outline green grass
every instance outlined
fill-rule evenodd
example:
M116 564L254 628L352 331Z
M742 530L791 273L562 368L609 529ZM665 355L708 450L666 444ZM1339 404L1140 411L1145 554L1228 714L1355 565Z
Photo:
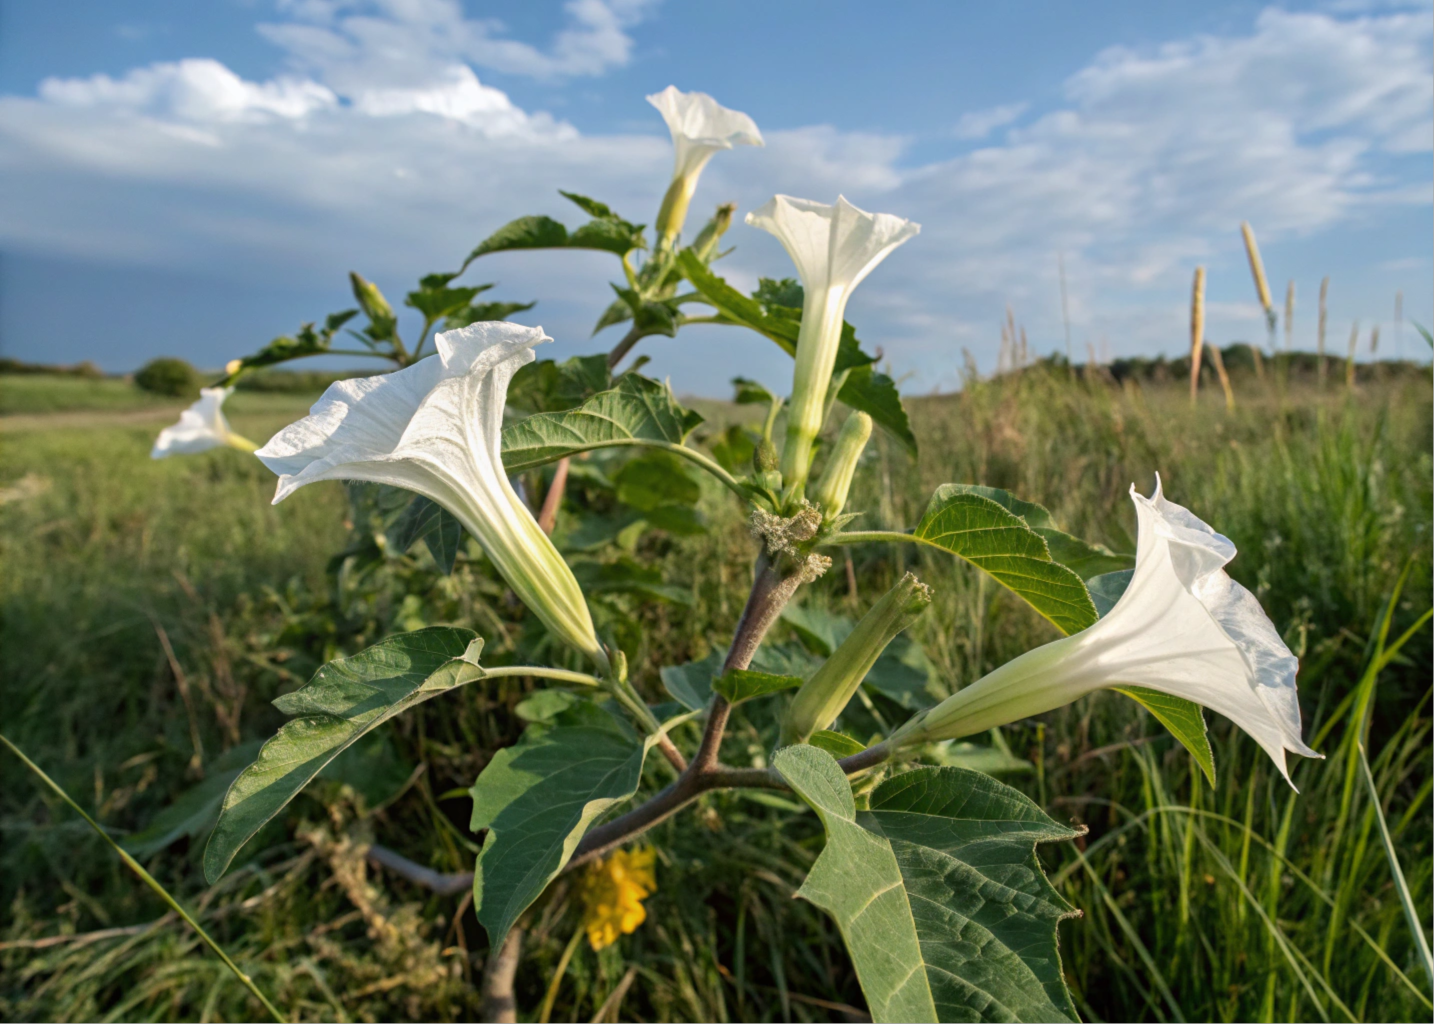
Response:
M1300 659L1306 735L1329 760L1296 763L1296 796L1253 742L1211 715L1219 786L1206 786L1182 749L1130 702L1109 693L1001 731L1001 739L1034 770L1008 777L1058 816L1090 826L1085 842L1044 852L1051 877L1085 917L1062 925L1063 963L1084 1016L1108 1020L1428 1019L1428 990L1377 828L1381 813L1426 930L1431 896L1430 631L1426 623L1376 672L1381 626L1390 645L1429 607L1432 411L1428 372L1367 381L1356 395L1242 383L1233 416L1212 392L1192 411L1180 386L1091 384L1038 370L911 405L923 455L915 464L884 440L873 443L848 504L868 529L909 527L939 482L982 481L1047 504L1068 530L1128 550L1135 525L1127 486L1149 490L1158 469L1170 494L1236 541L1232 574L1256 593ZM0 422L0 488L40 480L0 509L0 699L7 733L110 830L142 829L226 750L272 733L280 717L266 702L304 679L322 659L391 631L439 621L472 625L500 651L515 613L468 567L445 580L417 569L370 588L324 567L345 541L347 506L339 485L318 485L273 508L272 475L234 450L151 463L147 448L164 419L94 411ZM408 788L375 814L358 789L321 783L261 838L258 853L213 889L203 885L195 846L179 843L145 861L278 1005L302 1019L475 1019L486 943L465 901L434 896L363 866L362 844L374 838L442 871L472 866L467 799L450 797L522 728L512 710L529 684L508 680L424 705L389 727L390 754ZM580 945L560 984L552 1020L587 1020L631 969L623 1019L847 1019L830 1004L862 1004L834 927L793 893L822 843L815 819L738 794L717 794L660 829L659 889L639 930L598 955ZM261 1009L214 957L14 760L0 760L0 897L9 911L0 939L0 1015L15 1019L254 1018ZM903 547L857 548L803 599L850 615L911 568L936 589L936 603L914 629L947 686L959 686L1053 634L1024 607L952 561ZM732 505L714 495L708 537L645 539L640 550L693 596L691 607L645 603L636 679L656 699L658 667L705 654L735 623L753 548ZM561 882L536 908L517 981L520 1010L534 1014L579 918L569 887ZM239 393L229 405L236 429L258 441L304 410L308 397ZM761 759L768 709L759 702L739 710L724 755L734 764ZM1352 755L1361 735L1368 750L1378 808Z

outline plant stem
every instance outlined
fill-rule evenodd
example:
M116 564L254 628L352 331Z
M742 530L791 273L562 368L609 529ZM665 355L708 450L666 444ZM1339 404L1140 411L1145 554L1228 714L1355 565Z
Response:
M483 678L526 676L545 678L587 686L596 686L601 684L601 680L597 677L584 673L552 667L518 665L508 666L485 667L480 670L484 673Z
M555 526L556 517L563 498L571 460L565 456L556 463L553 478L547 490L538 518L538 524L545 534L551 535Z
M776 770L731 768L720 763L719 750L732 705L718 694L712 700L699 750L678 779L649 801L623 815L587 832L564 870L582 865L668 818L704 792L728 788L759 788L785 790L789 788ZM754 582L722 670L747 669L764 636L801 583L800 572L784 576L764 552L757 561ZM885 760L891 753L882 743L838 762L847 774L867 769Z
M615 368L626 356L639 340L646 336L646 332L634 325L610 352L608 356L608 365L610 370Z

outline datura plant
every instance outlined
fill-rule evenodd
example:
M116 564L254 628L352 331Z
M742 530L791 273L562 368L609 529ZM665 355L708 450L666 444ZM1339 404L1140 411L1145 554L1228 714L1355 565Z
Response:
M1319 756L1302 742L1295 659L1253 596L1224 573L1235 546L1160 490L1132 494L1139 530L1133 559L1061 532L1045 508L980 484L943 484L910 529L860 529L848 495L863 452L875 431L914 455L916 442L897 390L844 318L851 292L920 229L900 216L779 195L745 219L782 240L796 271L746 294L714 271L735 207L723 204L686 242L685 220L703 169L718 151L763 141L750 117L673 87L649 98L669 124L677 157L652 236L595 199L564 193L589 219L575 228L543 215L517 218L477 245L455 272L426 275L404 301L422 326L405 342L395 309L371 281L351 275L356 305L230 364L226 378L156 442L155 456L223 444L253 450L222 419L223 390L258 368L322 354L362 355L386 362L385 373L335 382L304 418L280 431L254 454L279 477L275 502L312 483L337 480L382 491L382 557L401 559L424 542L439 572L461 560L505 608L491 636L448 625L401 632L322 666L308 683L274 702L290 719L230 784L204 854L207 875L217 881L248 842L344 750L418 702L463 700L459 690L516 675L538 687L522 708L529 727L514 747L480 752L486 765L472 782L473 906L495 949L557 878L572 870L594 950L640 926L662 856L645 832L717 789L786 790L814 810L827 840L798 894L831 914L844 939L874 1021L1075 1020L1058 953L1059 922L1077 913L1045 879L1035 847L1081 835L1017 791L976 770L927 763L941 741L984 733L1107 689L1139 702L1175 735L1214 784L1215 770L1201 707L1223 714L1256 740L1287 776L1286 752ZM822 632L793 600L848 545L921 545L966 562L1028 604L1061 636L970 683L946 679L946 700L892 700L911 716L885 735L855 735L865 688L881 693L881 667L932 603L932 589L909 572L844 630L828 630L818 657L768 638L779 619ZM610 603L617 592L650 602L683 598L635 554L634 536L648 530L693 534L706 528L696 505L707 477L711 500L737 502L754 538L750 584L735 630L703 661L631 670L644 645ZM734 428L705 450L694 432L703 419L626 358L638 342L697 323L757 331L793 357L790 393L739 379L739 401L765 403L760 432ZM621 275L596 330L623 329L607 352L557 362L537 358L543 330L506 321L532 303L478 302L488 285L456 284L474 262L506 251L535 249L608 252ZM766 702L769 749L722 746L735 707ZM570 476L616 495L616 515L570 489ZM658 701L633 683L661 678L669 693Z

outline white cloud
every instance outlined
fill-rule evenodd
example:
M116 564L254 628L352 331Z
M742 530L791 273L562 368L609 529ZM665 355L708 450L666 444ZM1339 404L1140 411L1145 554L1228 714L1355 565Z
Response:
M46 78L37 88L41 98L55 104L72 107L126 110L201 122L228 121L271 115L294 119L337 104L337 96L327 88L315 82L285 77L262 83L247 82L217 61L209 59L188 59L173 63L159 63L131 71L117 80L101 73L87 78Z
M1029 107L1028 102L1019 102L967 113L960 118L954 130L955 137L964 140L975 140L984 138L996 129L1010 124L1020 117Z
M444 66L461 61L485 69L543 79L598 75L629 62L634 44L626 30L639 23L656 5L656 0L569 0L564 6L569 21L545 52L527 43L503 37L504 27L497 19L467 19L457 0L293 0L283 5L288 21L260 24L259 33L289 52L291 64L304 74L312 74L342 91L371 87L423 85L435 63Z
M816 126L768 132L766 151L725 154L708 169L695 209L729 198L750 209L778 191L831 201L839 191L864 207L921 221L923 237L893 257L856 295L851 312L863 336L884 348L898 372L923 367L922 389L956 382L954 347L972 345L989 368L1006 302L1039 338L1061 338L1055 253L1065 253L1077 352L1109 333L1119 354L1181 344L1191 266L1211 265L1211 331L1251 330L1237 223L1250 218L1266 244L1320 236L1397 206L1430 203L1426 164L1411 173L1409 155L1431 149L1430 24L1423 14L1396 13L1346 18L1269 10L1243 36L1201 37L1145 51L1113 47L1069 79L1059 106L956 158L912 166L905 137ZM0 97L0 245L164 266L208 265L250 280L329 281L351 268L401 281L458 261L475 242L516 214L533 212L578 219L555 192L563 187L601 198L635 220L648 220L666 184L672 156L655 115L652 135L587 136L544 113L525 111L477 76L469 65L550 77L596 73L632 58L627 29L649 5L588 0L568 5L570 23L545 51L503 37L500 25L467 19L447 0L395 0L378 6L309 0L287 6L288 20L263 30L292 55L290 75L248 82L211 59L158 64L120 76L46 80L36 98ZM585 337L614 271L606 256L564 253L493 256L477 269L482 278L502 277L504 294L541 299L541 320L555 336ZM740 249L724 266L735 282L791 273L779 245L739 226L728 236ZM1025 115L1018 102L966 116L956 133L982 139ZM684 359L693 347L653 345L660 358ZM727 368L687 378L701 388Z

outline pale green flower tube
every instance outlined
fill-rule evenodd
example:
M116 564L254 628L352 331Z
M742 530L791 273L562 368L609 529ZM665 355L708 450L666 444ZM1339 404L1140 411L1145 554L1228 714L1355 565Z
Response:
M911 624L931 603L931 589L909 572L872 607L826 661L799 689L784 719L781 735L781 745L806 742L814 732L828 727L848 704L880 655L894 638Z
M848 416L837 438L815 491L809 499L820 508L824 520L829 522L842 512L859 459L872 433L872 419L866 412L856 411Z
M662 243L670 246L683 227L690 202L703 169L716 151L740 145L765 145L760 132L749 115L720 106L712 97L700 92L684 93L669 85L665 90L647 97L648 101L661 113L671 132L675 153L675 165L673 177L658 214L656 227Z
M552 340L540 329L509 323L481 322L436 336L437 355L387 375L336 382L311 409L310 415L279 432L256 455L280 477L275 504L305 484L330 479L371 481L421 493L452 513L477 540L511 588L554 634L587 655L606 672L609 660L598 639L581 590L569 567L510 485L501 460L501 431L508 384L514 372L534 359L533 345Z
M746 217L746 223L777 236L791 256L804 286L804 306L795 356L794 377L781 470L788 489L806 482L810 466L812 444L821 428L827 394L840 344L845 309L853 289L893 250L920 231L920 225L892 215L866 213L839 196L835 206L779 195Z
M1158 479L1155 495L1148 499L1131 489L1139 520L1137 560L1132 580L1112 611L1087 630L1025 653L906 723L887 742L893 747L966 736L1058 708L1098 689L1124 685L1145 687L1192 701L1228 717L1260 744L1288 779L1286 751L1319 758L1303 741L1296 685L1298 663L1252 594L1229 578L1223 567L1237 554L1233 544L1186 509L1163 498Z
M223 403L232 392L233 388L202 388L200 399L182 412L179 422L160 431L151 452L151 458L158 459L181 454L193 454L225 445L246 452L254 452L258 445L231 430L222 409Z

